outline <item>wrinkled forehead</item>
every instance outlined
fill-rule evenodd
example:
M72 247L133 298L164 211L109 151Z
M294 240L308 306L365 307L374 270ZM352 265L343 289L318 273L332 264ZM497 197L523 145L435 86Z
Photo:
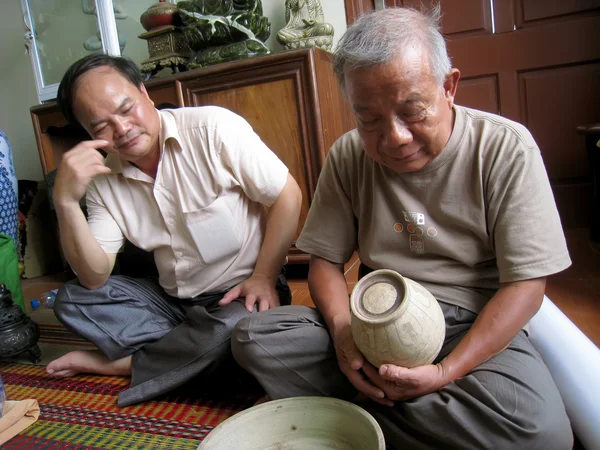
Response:
M427 96L435 91L437 87L437 82L430 69L427 59L416 53L396 56L389 63L363 67L347 71L344 81L346 94L352 104L368 104L378 100L392 97L405 100L417 96Z
M73 88L73 111L78 121L85 127L89 127L91 122L103 119L108 115L114 112L128 98L134 98L139 94L139 90L128 80L115 70L103 67L90 70L79 77Z
M420 45L408 45L398 49L385 63L365 65L353 68L351 64L347 64L344 73L344 77L346 81L352 83L366 81L376 81L380 83L390 78L399 79L425 79L434 77L429 58L426 51L424 51Z
M110 92L123 91L139 91L139 87L134 85L123 75L113 68L104 66L92 69L79 76L76 80L73 86L72 96L75 102L79 97L102 96Z

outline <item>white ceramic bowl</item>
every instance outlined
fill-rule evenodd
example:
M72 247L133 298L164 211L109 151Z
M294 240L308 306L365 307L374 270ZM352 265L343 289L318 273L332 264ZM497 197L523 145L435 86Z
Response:
M327 397L296 397L266 402L243 411L227 419L210 432L197 449L202 450L318 450L322 449L335 450L385 450L385 445L382 431L373 417L363 409L349 402Z

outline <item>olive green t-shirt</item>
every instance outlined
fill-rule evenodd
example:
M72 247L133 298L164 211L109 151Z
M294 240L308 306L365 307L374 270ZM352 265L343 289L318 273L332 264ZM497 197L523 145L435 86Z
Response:
M503 283L547 276L565 269L571 264L559 216L539 149L526 127L502 117L456 105L454 130L445 148L433 161L420 171L400 174L374 161L365 153L356 130L348 132L334 144L325 162L304 228L296 245L299 249L337 263L346 263L356 250L362 262L373 269L392 269L422 284L440 301L450 303L478 313Z

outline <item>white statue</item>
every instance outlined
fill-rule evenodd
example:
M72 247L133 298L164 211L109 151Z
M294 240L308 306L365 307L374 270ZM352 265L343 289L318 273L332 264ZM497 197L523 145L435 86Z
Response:
M282 44L285 49L293 49L307 47L318 47L327 50L331 50L334 32L333 26L329 23L325 23L323 12L320 0L286 0L285 4L286 10L286 19L287 25L277 33L277 41Z

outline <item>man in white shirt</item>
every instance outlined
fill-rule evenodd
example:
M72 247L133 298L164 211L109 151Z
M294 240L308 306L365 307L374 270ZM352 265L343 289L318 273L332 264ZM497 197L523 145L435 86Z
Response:
M186 108L158 111L149 97L134 62L104 55L90 55L70 66L59 87L58 102L65 117L72 123L79 123L94 139L82 142L65 154L58 170L53 195L64 253L79 282L66 285L59 291L55 307L56 316L69 328L97 345L101 351L73 352L48 364L48 373L61 378L81 372L116 375L131 375L131 388L119 395L119 406L130 405L169 391L198 376L211 374L231 359L230 334L237 321L254 310L263 311L290 301L285 280L279 275L299 220L301 191L283 163L271 152L242 117L219 107ZM116 257L126 240L143 250L154 253L159 279L111 276ZM86 195L87 220L78 203ZM106 160L98 148L109 154Z

